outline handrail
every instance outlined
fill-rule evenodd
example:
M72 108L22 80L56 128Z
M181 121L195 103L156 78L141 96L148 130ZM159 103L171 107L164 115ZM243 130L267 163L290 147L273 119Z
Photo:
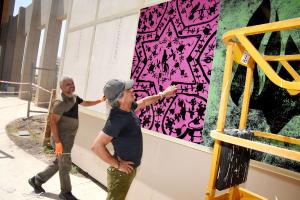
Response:
M281 21L263 24L259 25L251 26L235 29L232 30L227 32L223 35L222 39L225 44L227 44L237 35L254 35L267 32L271 32L278 31L295 29L300 28L300 18L295 18L293 19L285 20Z
M253 141L224 134L223 132L215 131L217 130L212 130L210 134L212 138L216 139L217 140L243 147L263 152L282 157L297 161L299 162L300 160L300 152L295 151L267 144L255 141Z
M256 49L246 37L246 36L241 35L237 35L237 37L241 43L243 45L250 55L262 70L271 81L278 86L289 90L300 90L300 82L297 82L287 81L281 78L273 69L267 61L265 61L261 54Z
M300 145L300 139L295 138L291 137L284 136L282 135L274 134L266 132L258 131L254 131L254 136L261 137L269 139L276 140L281 142L285 142L296 145Z
M275 84L282 88L286 89L291 93L298 94L300 91L300 87L299 74L294 70L290 67L287 61L296 60L300 60L300 54L292 55L265 56L260 54L258 50L251 43L246 36L249 35L261 34L261 33L277 31L295 29L300 28L300 18L293 19L287 20L282 21L259 25L246 27L232 30L224 34L223 38L223 42L228 45L232 42L236 42L235 40L239 41L240 45L242 45L252 58L258 65L270 80ZM267 61L278 61L283 64L285 69L291 74L295 81L288 81L281 78L273 69Z
M264 57L266 61L291 61L300 60L300 54L295 54L293 55L280 55L276 56L270 55L265 55L262 57Z

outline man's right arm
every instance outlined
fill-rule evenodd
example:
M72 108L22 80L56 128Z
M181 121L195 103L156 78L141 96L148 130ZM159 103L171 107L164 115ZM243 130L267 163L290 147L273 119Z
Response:
M137 108L135 109L136 111L141 109L152 104L161 99L165 97L169 98L169 97L173 96L176 92L177 88L177 86L175 86L171 85L162 92L156 95L148 96L144 98L137 101Z
M61 116L56 114L52 114L54 113L50 114L50 124L51 132L55 142L55 154L58 155L62 154L63 150L63 149L59 135L58 130L58 126L57 126L59 119L60 121Z
M102 131L101 131L96 138L93 143L91 148L94 153L104 161L115 168L128 174L132 172L133 168L132 166L134 163L130 161L127 161L119 160L112 156L108 150L106 146L106 145L110 143L112 139L112 137L106 134Z
M51 132L55 142L56 143L62 142L61 141L58 134L58 127L57 125L59 120L61 116L56 114L52 114L54 113L50 114L50 122Z

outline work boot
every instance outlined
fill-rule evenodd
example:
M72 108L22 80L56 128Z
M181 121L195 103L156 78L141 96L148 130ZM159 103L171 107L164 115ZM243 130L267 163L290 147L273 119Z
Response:
M65 193L61 192L59 195L59 199L62 200L79 200L74 196L73 195L71 192Z
M36 194L45 193L45 190L40 186L42 185L37 185L35 181L35 176L31 178L28 180L28 182L34 189L34 191Z

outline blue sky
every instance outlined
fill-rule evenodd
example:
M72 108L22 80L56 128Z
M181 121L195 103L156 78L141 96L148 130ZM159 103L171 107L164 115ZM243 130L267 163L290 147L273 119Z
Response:
M13 14L14 16L18 14L19 8L20 7L26 7L32 3L32 0L15 0L15 3L14 14Z
M15 0L14 14L13 14L14 16L18 14L19 8L20 7L25 7L25 8L31 4L32 2L32 0ZM62 28L60 37L58 53L57 56L60 57L61 55L62 50L63 38L65 30L65 19L62 24ZM44 35L44 31L42 30L40 41L38 55L37 64L39 64L40 57L41 53L42 46Z

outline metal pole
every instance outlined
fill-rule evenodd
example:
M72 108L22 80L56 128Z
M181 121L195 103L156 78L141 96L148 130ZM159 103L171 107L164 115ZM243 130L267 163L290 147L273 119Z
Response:
M30 83L29 88L30 86L29 91L28 105L27 108L27 118L29 118L30 114L30 106L32 98L32 85L33 79L32 81L33 77L33 70L34 68L33 63L32 63L30 71Z

